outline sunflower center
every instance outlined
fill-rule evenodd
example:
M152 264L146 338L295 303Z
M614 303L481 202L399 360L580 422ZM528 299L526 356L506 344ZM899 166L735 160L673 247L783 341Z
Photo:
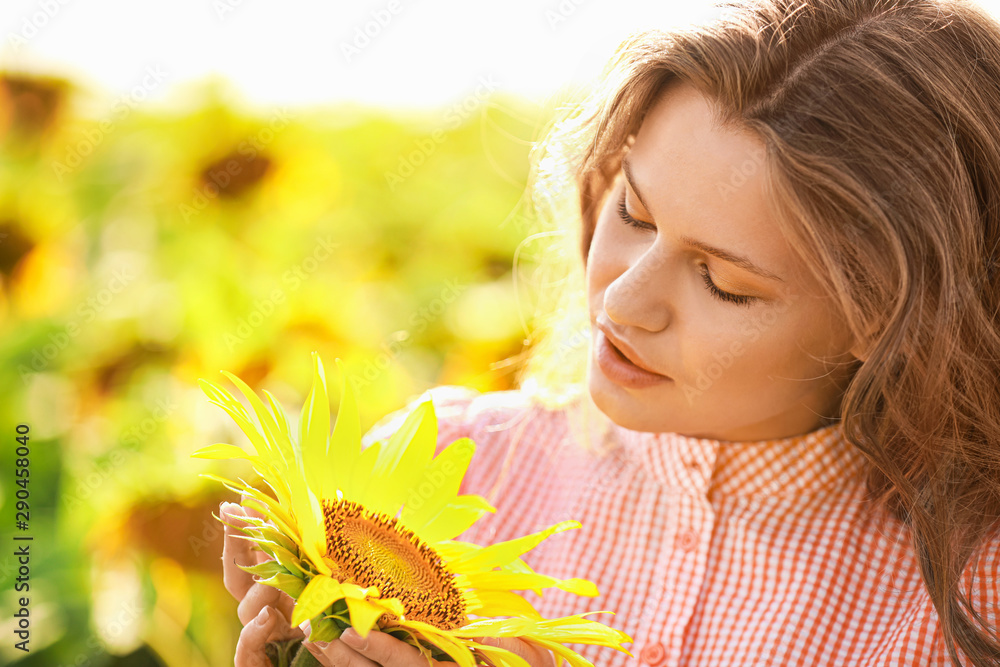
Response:
M454 629L462 625L465 619L465 604L461 594L455 585L440 556L392 517L369 511L357 503L342 500L328 501L323 503L327 541L327 555L338 564L344 579L362 586L377 586L381 598L398 598L403 605L408 619L422 621L446 630Z

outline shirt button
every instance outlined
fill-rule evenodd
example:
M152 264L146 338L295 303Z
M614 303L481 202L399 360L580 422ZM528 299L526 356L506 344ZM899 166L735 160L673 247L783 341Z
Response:
M698 536L692 531L686 530L679 533L677 544L680 549L690 552L698 546Z
M665 660L665 650L662 644L657 642L646 645L640 652L640 659L643 663L654 666L659 665Z

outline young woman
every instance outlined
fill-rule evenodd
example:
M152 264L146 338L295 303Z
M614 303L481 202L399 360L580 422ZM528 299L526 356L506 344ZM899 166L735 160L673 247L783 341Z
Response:
M1000 25L972 4L945 0L763 0L734 6L723 19L698 29L637 35L621 47L602 90L556 127L554 137L538 155L538 177L548 198L558 169L572 169L576 186L559 192L577 197L586 280L590 346L567 334L549 341L546 354L564 370L578 347L587 353L586 392L556 408L523 391L481 395L449 390L434 391L442 444L467 435L480 444L462 490L497 499L500 510L465 535L478 543L513 537L562 518L579 519L584 528L552 538L527 556L530 565L553 576L586 576L602 591L598 601L555 593L536 601L543 616L557 616L599 608L617 612L611 623L634 638L634 659L603 649L582 649L598 665L1000 665L1000 276ZM287 626L290 604L232 565L251 561L245 543L226 535L225 574L245 625L235 659L238 667L255 664L267 639L299 633ZM377 632L364 642L350 631L340 640L309 648L325 665L422 665L416 650ZM548 657L516 644L531 665L550 664Z

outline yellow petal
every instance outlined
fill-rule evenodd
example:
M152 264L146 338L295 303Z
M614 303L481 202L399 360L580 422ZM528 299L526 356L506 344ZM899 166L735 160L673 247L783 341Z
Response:
M479 620L451 631L451 634L457 637L471 638L485 636L495 637L516 636L522 635L531 630L534 626L531 619L515 617L503 619L489 619Z
M341 397L329 448L331 458L322 464L333 472L333 489L343 489L346 479L352 474L361 451L360 420L354 388L348 380L348 374L341 360L338 357L335 361L341 376ZM326 497L335 497L332 494Z
M327 450L330 432L330 409L324 369L318 353L314 351L312 355L314 370L312 386L302 408L300 423L300 439L301 453L305 478L309 486L314 492L323 497L331 497L334 492L332 466L335 462L330 461Z
M342 588L340 583L331 577L324 575L317 575L310 580L296 602L290 622L293 627L314 616L324 611L336 601L344 597Z
M328 575L332 574L323 557L326 550L326 536L322 509L317 498L310 490L306 489L304 498L300 499L293 496L293 507L296 512L296 519L301 531L302 541L301 546L310 560L320 573Z
M222 459L243 459L248 460L261 458L251 455L240 447L225 443L216 443L197 450L191 455L191 457L217 460Z
M433 549L447 562L451 562L469 554L479 551L484 547L471 543L452 540L436 542Z
M256 454L261 455L271 455L271 449L267 440L260 435L258 430L250 421L248 416L245 416L245 410L242 414L230 405L225 405L215 401L209 401L223 408L237 424L254 446ZM199 380L199 382L208 384L206 380Z
M461 667L476 667L476 660L470 648L470 643L457 639L452 631L442 631L434 626L418 621L407 620L398 622L397 627L409 630L415 630L421 639L435 646L446 653Z
M587 619L585 616L603 612L587 612L589 613L552 619L529 619L523 618L487 619L473 622L450 632L458 637L493 636L497 637L514 636L529 636L558 641L562 643L591 643L612 646L631 639L623 633L598 622Z
M456 504L449 504L427 525L420 535L425 542L431 545L443 540L449 540L465 532L478 520L492 509L489 505L480 505L463 501L467 496L457 498Z
M352 626L362 637L367 637L369 633L384 612L382 607L371 603L366 600L361 600L350 597L346 599Z
M361 600L371 597L376 597L380 594L378 590L375 586L367 587L362 587L352 583L342 583L341 585L345 598Z
M563 521L539 532L489 546L476 553L452 563L453 571L468 573L482 571L487 571L510 562L524 553L532 549L549 536L567 530L579 528L581 524L577 521Z
M396 516L406 496L423 473L435 452L437 435L437 422L432 402L428 399L424 401L410 413L381 449L379 458L372 473L372 480L361 503L368 509L392 516Z
M237 482L209 473L203 473L199 475L223 483L227 488L237 493L248 496L252 501L247 504L257 503L255 509L260 510L284 534L291 539L296 540L298 532L294 527L294 522L289 514L285 510L281 503L241 480Z
M466 593L468 601L467 611L473 614L490 617L499 616L523 616L531 618L542 618L537 610L524 598L516 593L504 590L471 590Z
M277 421L267 410L252 389L236 376L226 371L220 371L237 386L250 404L264 430L262 434L266 440L271 454L287 462L293 458L291 442L278 426Z
M567 661L573 667L594 667L592 663L587 660L577 652L557 642L550 641L532 637L525 637L521 639L539 647L550 651L555 655Z
M200 449L191 454L192 457L213 460L247 460L252 464L256 472L271 486L272 481L281 479L281 474L263 457L250 454L240 447L225 443L216 443Z
M261 436L256 426L250 421L250 417L243 405L238 401L227 391L207 380L199 379L198 382L204 393L209 396L210 402L214 403L225 410L247 436L253 445L257 454L274 458L279 458L265 437Z
M369 601L382 607L386 613L388 613L395 617L402 617L405 613L405 609L399 599L393 598L382 599L380 598L369 598Z
M485 572L457 575L456 579L471 588L485 590L532 590L539 591L543 588L554 587L583 596L593 597L598 594L595 584L586 580L578 579L560 580L549 576L536 573L519 573L500 571Z
M366 448L357 459L350 475L343 480L342 489L343 499L358 502L367 494L369 486L383 483L373 479L372 472L379 457L381 448L384 443L380 441L376 441Z
M282 441L291 443L291 436L286 417L282 408L272 394L265 389L263 392L268 400L271 411L274 416L277 427L282 436Z
M417 480L406 498L406 502L400 514L400 520L409 528L419 534L441 510L456 499L461 483L475 451L475 443L468 438L462 438L453 442L425 468L421 477Z

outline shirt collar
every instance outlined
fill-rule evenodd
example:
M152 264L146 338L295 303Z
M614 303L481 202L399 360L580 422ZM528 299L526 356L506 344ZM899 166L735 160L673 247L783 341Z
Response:
M632 431L614 424L610 424L610 433L624 451L625 456L643 468L648 475L665 485L702 493L712 492L727 495L750 496L797 494L808 492L831 491L842 486L861 472L865 461L864 455L845 440L841 421L837 421L807 433L780 439L734 442L688 436L675 433L653 433Z

